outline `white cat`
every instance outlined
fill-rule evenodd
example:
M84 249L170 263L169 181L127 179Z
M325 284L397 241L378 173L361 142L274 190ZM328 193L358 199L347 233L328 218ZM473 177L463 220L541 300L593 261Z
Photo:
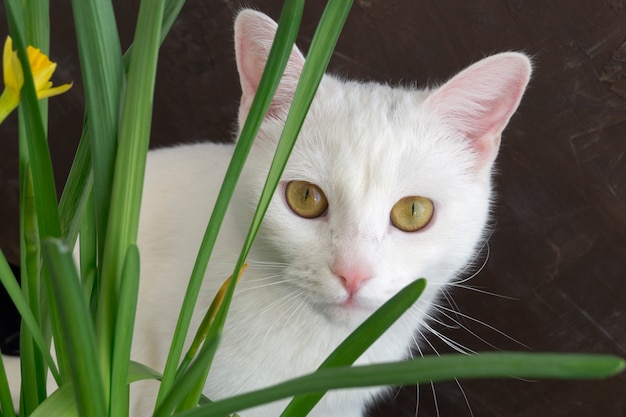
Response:
M203 393L215 400L312 372L357 325L399 290L419 277L426 277L429 285L419 301L358 360L359 365L405 359L440 289L468 265L482 241L489 210L491 173L503 130L518 105L531 73L529 58L519 53L502 53L477 62L438 89L424 90L342 80L328 75L324 77L250 255L249 264L235 294L225 331ZM149 152L139 234L141 269L140 297L132 358L162 371L195 256L234 146L206 143L180 146ZM192 327L196 328L220 284L231 274L277 143L305 58L295 47L277 94L259 132L227 216L208 269ZM236 59L243 92L239 115L240 125L245 120L260 79L275 32L276 23L261 13L244 9L235 22ZM375 388L330 392L314 409L311 416L362 417L366 403L382 390ZM154 391L139 383L133 390L133 416L148 416L154 404ZM240 412L243 417L278 416L286 401Z

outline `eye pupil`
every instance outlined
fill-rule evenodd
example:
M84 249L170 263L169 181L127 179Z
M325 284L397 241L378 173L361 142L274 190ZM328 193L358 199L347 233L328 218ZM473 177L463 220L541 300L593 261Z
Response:
M285 198L290 209L299 216L305 218L314 218L322 216L326 211L328 207L328 202L322 190L317 185L303 181L292 181L287 184L285 191Z
M390 218L393 225L400 230L407 232L415 232L421 230L429 224L432 219L434 211L433 201L425 197L417 196L409 196L401 199L393 205L390 215Z

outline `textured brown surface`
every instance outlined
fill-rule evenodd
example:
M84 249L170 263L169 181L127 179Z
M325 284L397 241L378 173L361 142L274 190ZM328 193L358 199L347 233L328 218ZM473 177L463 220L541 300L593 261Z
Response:
M330 66L332 71L351 78L423 85L443 80L482 56L505 50L523 50L535 57L536 73L521 107L505 133L499 159L498 194L488 260L483 271L467 284L500 296L459 288L453 290L454 307L464 315L450 315L462 324L448 327L433 323L436 330L471 350L571 351L613 353L626 358L626 3L622 0L561 0L548 2L527 0L486 0L474 1L356 0ZM229 137L235 117L239 92L232 51L232 19L241 2L189 0L161 52L153 130L154 146L203 138L223 140ZM495 380L437 384L433 387L440 416L474 416L626 417L626 374L606 381L578 382ZM72 93L52 99L50 109L50 140L59 187L66 175L81 127L83 101L68 5L53 4L52 58L59 63L56 82L75 81ZM0 128L0 245L10 259L17 260L17 158L14 116ZM417 407L414 386L373 409L378 416L413 416ZM306 51L324 2L308 2L298 44ZM137 1L116 1L124 45L131 40ZM431 386L420 385L419 416L438 415ZM282 1L246 1L277 19ZM430 334L424 351L451 352L452 348Z

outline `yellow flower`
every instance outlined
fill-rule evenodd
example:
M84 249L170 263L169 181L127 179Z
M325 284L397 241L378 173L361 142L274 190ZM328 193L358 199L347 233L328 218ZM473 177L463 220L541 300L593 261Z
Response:
M24 82L22 67L17 55L17 52L13 50L11 37L7 37L4 47L3 56L3 71L5 88L0 98L0 123L19 105L20 99L20 91ZM52 88L52 83L50 79L56 68L56 63L51 62L49 58L38 49L28 45L27 51L32 74L38 99L42 99L63 93L70 89L73 84L66 84Z

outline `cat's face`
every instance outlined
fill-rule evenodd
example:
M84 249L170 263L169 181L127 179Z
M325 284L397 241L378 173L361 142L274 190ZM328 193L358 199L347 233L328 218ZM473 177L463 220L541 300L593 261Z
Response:
M282 283L300 295L333 320L362 313L369 314L410 282L423 276L430 281L421 303L426 307L440 288L469 263L482 239L489 208L491 167L498 149L500 134L519 101L530 71L527 59L518 54L506 54L500 58L471 67L438 90L422 91L395 88L371 83L346 82L327 76L322 82L267 214L258 239L264 259L283 264ZM253 147L244 179L244 187L257 202L303 60L295 48L286 75ZM248 63L254 55L262 61L268 46L259 41L267 31L271 43L271 24L265 16L251 12L243 20L239 18L236 27L238 62L244 92L240 118L245 117L259 77ZM499 81L494 77L511 71Z

